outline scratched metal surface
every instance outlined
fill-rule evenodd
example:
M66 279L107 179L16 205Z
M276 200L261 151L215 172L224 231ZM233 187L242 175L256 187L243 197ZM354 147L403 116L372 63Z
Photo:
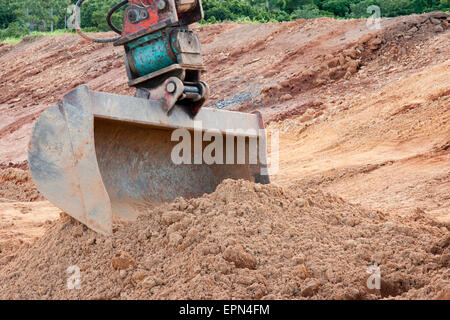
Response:
M71 216L98 232L107 234L112 232L112 214L109 196L103 184L102 179L97 163L94 140L94 124L90 97L88 87L81 87L72 91L65 96L62 102L47 109L35 123L29 146L29 165L33 180L39 190L46 198Z
M109 94L100 92L90 91L92 102L92 111L96 118L101 118L122 121L139 124L155 126L160 126L163 128L180 128L195 129L195 122L202 124L203 130L217 130L224 134L230 131L236 131L238 136L240 131L254 130L254 134L248 133L244 134L247 136L259 136L259 121L257 116L253 114L206 108L201 109L197 116L193 119L185 112L182 106L176 105L169 115L162 109L162 104L157 101L153 101L120 95Z
M176 106L170 116L165 112L158 101L154 101L91 91L83 85L68 93L58 105L48 108L35 123L29 147L29 163L32 176L37 187L45 197L71 216L98 232L105 234L111 234L113 216L123 219L134 219L142 205L172 200L180 196L188 198L200 196L214 191L218 184L226 178L243 179L260 182L261 165L209 165L205 164L177 165L172 162L171 157L172 148L179 142L170 141L173 128L186 128L192 131L196 124L180 106ZM223 133L239 129L253 129L255 134L252 139L259 139L257 130L261 128L261 119L257 115L210 109L202 109L194 121L202 121L203 130L217 130ZM246 141L247 161L249 140L247 137ZM203 142L202 150L208 144ZM237 148L235 144L235 156Z

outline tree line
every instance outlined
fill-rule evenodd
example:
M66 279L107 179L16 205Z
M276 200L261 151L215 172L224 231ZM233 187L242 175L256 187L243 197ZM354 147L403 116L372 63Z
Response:
M392 17L416 13L421 13L438 10L445 11L450 11L450 0L202 0L205 13L205 23L214 23L224 21L250 21L254 22L285 21L322 17L349 18L362 18L371 16L374 12L367 9L372 5L378 6L382 17ZM0 0L0 38L11 37L20 37L32 31L51 31L63 29L68 29L68 22L71 12L68 7L74 4L77 0ZM85 0L81 16L81 26L87 31L105 31L109 30L105 20L106 15L110 8L121 0ZM123 9L113 16L113 21L116 25L121 26Z

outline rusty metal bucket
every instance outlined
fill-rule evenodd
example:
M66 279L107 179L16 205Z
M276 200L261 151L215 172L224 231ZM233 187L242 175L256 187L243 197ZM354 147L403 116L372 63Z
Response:
M177 104L168 115L163 109L160 101L90 91L87 86L83 85L66 94L60 103L47 109L35 123L29 146L29 166L34 181L39 190L46 198L68 214L99 233L111 235L113 219L131 220L136 218L143 206L171 201L178 197L190 198L213 192L224 179L243 179L268 184L265 137L261 114L250 114L203 108L194 120ZM201 140L200 147L195 147L196 134L214 131L224 135L223 161L207 164L203 161L195 165L209 143ZM178 128L184 128L189 132L193 151L190 164L178 164L173 161L173 152L179 141L173 141L172 134ZM239 157L239 140L245 144L245 159ZM256 163L252 154L256 142L258 156Z

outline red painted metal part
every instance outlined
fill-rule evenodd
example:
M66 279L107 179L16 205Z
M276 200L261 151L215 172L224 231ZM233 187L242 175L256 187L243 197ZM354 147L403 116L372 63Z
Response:
M125 13L124 21L124 25L122 33L122 36L130 35L143 30L149 30L149 32L153 31L154 26L159 25L164 26L173 24L178 22L178 18L176 12L175 4L174 0L165 0L166 4L166 8L162 11L158 9L158 0L129 0L129 6ZM136 23L132 23L129 18L127 14L128 10L134 7L135 9L136 7L140 8L144 10L148 13L148 17Z

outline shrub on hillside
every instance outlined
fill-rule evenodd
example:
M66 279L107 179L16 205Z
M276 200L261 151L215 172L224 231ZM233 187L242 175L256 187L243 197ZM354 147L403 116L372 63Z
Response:
M29 29L22 23L18 21L10 23L6 29L0 30L0 39L13 38L20 38L28 34L29 33Z

